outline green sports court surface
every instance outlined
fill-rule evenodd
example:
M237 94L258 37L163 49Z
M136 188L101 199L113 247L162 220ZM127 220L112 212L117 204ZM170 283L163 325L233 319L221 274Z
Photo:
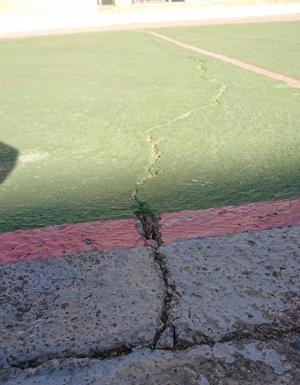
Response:
M0 232L57 224L132 217L137 208L132 196L137 186L139 198L148 209L157 213L187 209L196 209L273 199L282 199L300 196L300 89L292 88L283 83L195 53L161 40L141 30L137 31L120 31L0 40ZM267 23L161 28L156 31L186 43L234 58L300 80L300 22Z

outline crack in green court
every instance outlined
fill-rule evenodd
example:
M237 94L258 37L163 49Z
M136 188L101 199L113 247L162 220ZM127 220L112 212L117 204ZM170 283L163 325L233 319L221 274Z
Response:
M142 234L145 240L154 239L158 244L160 239L159 228L159 218L154 212L147 202L141 200L138 195L140 189L144 186L146 182L156 177L159 173L159 169L158 162L161 156L161 154L158 148L157 142L154 138L150 136L147 140L147 142L151 147L150 157L147 172L141 180L136 182L132 197L135 203L134 212L140 222L142 226Z

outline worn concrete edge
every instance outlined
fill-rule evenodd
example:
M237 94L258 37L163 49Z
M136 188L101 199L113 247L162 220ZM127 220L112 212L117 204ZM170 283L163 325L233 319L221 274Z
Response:
M83 252L96 251L110 251L121 248L134 248L144 246L145 242L137 230L137 222L133 219L116 220L100 221L52 226L30 230L19 230L11 232L0 233L0 265L73 255ZM247 204L240 206L226 206L202 210L188 210L179 212L162 214L159 223L162 242L166 244L176 241L209 236L221 236L227 234L255 230L296 225L300 225L300 198L287 200L267 201Z
M269 343L281 341L291 338L298 340L300 331L299 329L296 330L287 330L277 335L255 336L257 335L240 336L237 338L230 338L208 344L204 342L201 344L192 344L182 349L179 349L175 347L171 349L161 347L141 346L123 346L119 349L103 352L95 352L89 355L70 355L62 357L54 357L49 356L48 359L41 361L34 361L23 363L19 365L13 365L8 368L0 369L0 383L5 383L1 381L12 371L12 376L26 371L34 375L36 370L42 370L45 366L53 364L54 368L59 369L60 365L73 361L77 361L86 360L91 363L105 361L103 362L135 356L137 354L145 352L152 353L180 354L185 352L188 354L198 349L208 349L213 350L216 348L224 346L240 346L250 344L254 342L265 343Z

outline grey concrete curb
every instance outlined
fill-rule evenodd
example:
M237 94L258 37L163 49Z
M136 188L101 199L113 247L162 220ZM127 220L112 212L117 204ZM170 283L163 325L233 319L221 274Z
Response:
M38 262L30 262L0 267L0 383L7 385L32 385L36 384L51 385L162 384L235 385L260 384L273 385L278 384L295 385L300 383L299 363L300 339L300 226L286 228L258 231L177 242L167 246L120 250L109 253L98 252Z
M128 349L132 346L151 346L156 330L160 325L160 318L162 295L162 288L159 269L154 262L150 251L146 249L119 250L111 253L96 253L67 258L61 258L38 262L24 263L0 267L0 301L1 305L0 326L0 367L36 365L52 358L103 356Z
M172 303L169 312L169 319L170 327L175 329L176 339L175 344L178 348L198 344L230 340L243 336L251 336L257 338L268 335L276 335L300 328L300 227L296 226L292 228L278 229L233 234L221 237L198 239L176 242L159 250L166 257L169 281L176 285Z

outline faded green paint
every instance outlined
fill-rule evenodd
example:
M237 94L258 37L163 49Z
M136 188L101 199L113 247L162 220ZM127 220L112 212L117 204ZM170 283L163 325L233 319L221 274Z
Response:
M0 140L19 151L17 164L0 186L0 231L64 223L133 216L134 207L132 195L136 185L147 174L151 159L150 135L154 140L161 155L157 165L158 175L146 181L139 189L139 198L157 212L209 207L225 204L235 204L264 199L275 199L298 196L300 189L300 177L299 90L291 89L280 83L210 59L204 58L149 36L142 32L127 32L123 31L62 36L19 39L0 42L0 70L2 75L0 89Z

